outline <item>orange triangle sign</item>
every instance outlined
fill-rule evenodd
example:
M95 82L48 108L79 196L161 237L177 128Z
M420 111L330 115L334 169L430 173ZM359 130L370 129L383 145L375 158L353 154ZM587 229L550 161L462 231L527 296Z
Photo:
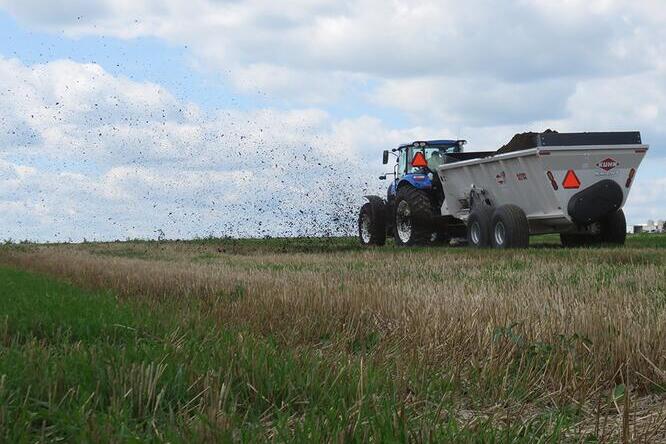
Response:
M568 170L565 176L562 184L565 189L576 189L580 187L581 183L579 179L575 173L574 170Z
M428 165L427 161L423 152L418 151L415 155L412 161L412 166L415 167L427 167Z

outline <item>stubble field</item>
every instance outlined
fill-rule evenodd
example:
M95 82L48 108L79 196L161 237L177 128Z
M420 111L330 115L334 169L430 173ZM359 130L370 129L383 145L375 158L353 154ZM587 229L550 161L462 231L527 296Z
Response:
M382 249L360 250L353 239L229 240L212 239L186 242L128 242L67 245L4 245L0 252L0 440L15 442L54 441L217 441L388 442L397 441L518 442L666 442L666 235L629 236L626 248L562 249L551 236L536 238L529 250L507 252L461 248Z

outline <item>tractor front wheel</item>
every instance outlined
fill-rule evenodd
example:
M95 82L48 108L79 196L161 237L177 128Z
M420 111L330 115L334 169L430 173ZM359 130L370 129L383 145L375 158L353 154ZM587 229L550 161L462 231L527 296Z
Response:
M383 214L377 214L384 211L384 208L375 208L371 202L366 202L361 208L358 221L358 226L359 240L362 246L381 246L385 244L386 238L386 231L385 220Z

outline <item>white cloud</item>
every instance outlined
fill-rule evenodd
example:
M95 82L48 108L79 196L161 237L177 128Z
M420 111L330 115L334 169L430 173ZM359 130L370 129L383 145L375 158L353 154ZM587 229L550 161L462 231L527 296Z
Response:
M653 157L666 157L664 146L666 142L666 69L660 67L640 74L565 82L560 80L538 81L520 84L495 82L476 79L450 81L440 78L406 79L385 82L372 99L378 103L402 109L409 113L413 122L432 124L436 122L448 122L449 126L471 140L475 146L490 148L501 146L514 132L537 131L552 128L561 131L606 131L641 130L645 142L653 144Z
M224 74L239 93L265 95L290 106L323 105L344 100L364 106L362 99L369 96L373 103L393 107L414 116L422 126L445 120L447 126L483 127L563 120L568 99L594 83L642 76L666 67L666 11L661 0L568 0L562 3L543 0L471 0L466 2L434 0L419 1L403 0L388 2L381 0L276 2L268 0L227 1L205 0L151 0L83 2L79 0L60 1L58 11L41 7L38 0L0 0L0 5L22 21L36 27L74 36L97 35L127 38L150 35L190 48L198 68ZM659 111L644 106L646 121ZM425 102L428 110L417 108ZM634 90L626 93L630 101Z
M582 81L577 84L576 91L568 100L568 109L571 121L577 122L581 125L597 128L601 126L614 128L621 127L646 127L661 132L665 131L664 124L666 120L666 67L638 74L616 77Z
M375 119L364 118L336 121L323 111L312 108L282 111L268 109L255 111L221 110L208 114L187 103L181 103L156 85L135 82L109 75L98 66L62 61L28 67L15 60L0 59L0 81L11 93L0 96L0 134L10 134L20 121L35 137L11 135L0 142L0 197L2 238L51 240L151 236L160 228L170 237L190 237L200 235L321 234L327 232L343 232L353 226L356 208L366 188L377 186L364 183L381 172L378 160L381 144L399 138Z
M224 71L241 91L260 90L314 103L335 98L342 85L354 83L358 78L380 81L409 78L436 77L448 79L455 88L457 78L494 80L503 84L525 83L546 79L599 77L637 73L653 67L663 59L666 37L664 9L660 0L636 1L624 0L551 2L543 0L471 0L466 2L434 0L418 1L405 0L388 2L383 0L274 2L269 0L229 1L202 0L130 1L105 0L92 3L75 0L60 2L58 10L46 12L38 0L0 0L0 4L22 21L41 28L64 32L70 36L101 35L125 38L153 36L189 47L197 57L199 65L215 71Z
M289 103L326 104L337 100L351 90L357 91L364 83L364 75L341 72L328 72L295 70L284 66L259 63L239 67L232 71L229 76L232 83L239 92L262 94L269 91L273 98L278 98Z
M0 59L0 82L11 92L0 96L0 134L5 135L0 145L0 224L6 231L0 234L2 238L50 240L98 238L152 237L159 228L172 238L209 235L315 234L351 232L361 196L369 192L382 194L385 184L375 179L383 171L379 161L380 150L406 141L455 133L450 127L421 126L400 130L387 127L380 119L367 116L351 119L335 119L320 109L310 108L287 111L265 110L250 111L222 110L207 114L192 104L182 103L158 86L111 76L97 65L57 62L29 67L14 60ZM657 216L663 208L663 179L641 180L640 176L627 208L633 221ZM489 145L514 130L509 126L464 129ZM15 127L24 127L22 134L11 134Z
M0 4L25 23L74 36L97 35L122 37L155 36L189 48L199 69L225 73L231 85L241 93L268 97L283 107L325 106L342 101L361 110L371 104L392 108L408 115L415 126L439 128L443 126L487 146L503 144L512 132L549 127L577 130L640 129L666 143L663 127L666 61L666 13L660 0L609 0L552 2L543 0L515 0L498 4L495 0L447 1L300 1L287 4L265 0L223 2L208 0L177 1L100 1L92 5L75 0L64 1L59 13L44 14L29 0L0 0ZM124 118L130 120L152 104L119 103L116 109L128 110ZM143 156L168 148L170 141L162 138L159 146L147 147ZM169 99L137 90L133 96ZM495 129L509 130L486 138ZM156 85L139 85L143 90Z
M268 225L276 232L287 230L289 217L302 211L330 221L342 205L354 205L362 187L377 188L379 150L415 139L450 137L468 138L473 149L495 149L517 132L551 128L575 131L640 129L651 148L647 163L666 158L666 11L661 0L569 0L559 3L545 0L396 1L368 0L349 1L299 0L289 3L269 1L165 0L61 1L58 8L45 8L39 0L0 0L0 6L31 27L64 33L74 39L84 36L157 37L179 46L187 46L198 68L224 74L236 91L268 97L281 109L202 111L196 104L183 102L157 84L111 75L98 65L59 61L28 67L16 60L0 59L0 198L5 226L19 226L12 237L59 231L59 238L93 230L98 236L149 235L157 224L171 227L173 237L251 228L258 234ZM652 175L642 183L640 172L627 209L638 220L665 209L658 176ZM393 128L371 113L396 110L410 119L410 128ZM226 221L230 214L243 214L244 222ZM356 118L335 118L351 108Z
M624 209L626 215L629 223L637 224L644 223L648 220L662 220L666 219L666 189L666 177L645 180L641 178L639 173L636 181L631 191L630 197Z
M504 82L482 77L468 78L432 77L389 80L383 83L374 94L374 100L380 104L397 108L409 112L417 122L432 122L443 121L456 126L462 125L478 127L529 122L560 117L564 115L567 99L574 91L574 84L560 80L546 80L523 83Z

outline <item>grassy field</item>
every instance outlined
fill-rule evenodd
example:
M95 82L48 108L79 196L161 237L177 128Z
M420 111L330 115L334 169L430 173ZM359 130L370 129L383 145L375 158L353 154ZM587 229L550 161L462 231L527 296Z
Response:
M62 441L119 442L132 441L208 442L212 441L391 442L417 441L494 442L666 442L666 235L630 235L626 248L561 249L555 237L536 237L530 250L508 252L459 248L384 249L360 250L353 239L204 240L184 242L135 242L0 246L0 421L0 442Z

